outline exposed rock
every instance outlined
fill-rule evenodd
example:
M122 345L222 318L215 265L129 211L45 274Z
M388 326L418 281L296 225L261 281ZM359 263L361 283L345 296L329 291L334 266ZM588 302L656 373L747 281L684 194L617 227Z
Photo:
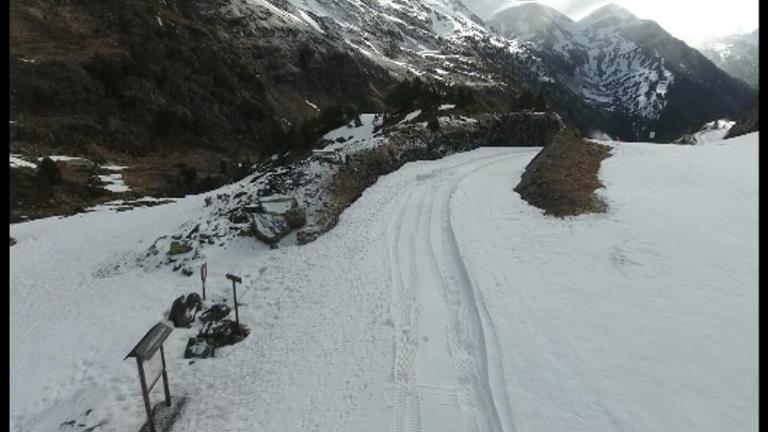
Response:
M306 210L300 206L295 198L288 196L275 196L271 197L266 197L261 199L256 207L256 212L281 216L285 218L291 229L300 228L306 224Z
M171 310L169 314L169 319L173 322L176 327L190 327L194 321L196 314L202 309L202 301L200 295L196 293L191 293L185 296L181 296L174 300Z
M195 273L194 272L190 266L185 266L181 269L181 273L185 276L191 276Z
M227 316L231 312L231 308L225 304L221 303L218 303L213 305L204 311L200 314L199 319L204 323L211 321L217 321L221 320Z
M169 255L174 255L186 253L192 250L194 248L187 243L176 241L171 241L169 249Z
M185 359L194 358L206 358L215 356L215 346L210 338L190 337L186 346L184 356Z
M731 138L760 130L759 129L759 98L755 97L749 109L744 112L741 117L737 120L736 124L731 128L725 136L725 138Z
M318 211L319 217L310 226L297 233L297 244L307 244L335 226L342 211L360 197L365 189L375 183L380 176L388 174L398 169L408 162L419 160L433 160L453 153L475 149L481 144L488 146L545 146L551 143L558 132L565 127L559 115L552 113L512 112L508 113L482 116L470 122L443 125L438 132L431 132L419 127L402 130L392 134L383 145L352 155L332 178L330 188L330 199L323 201L323 207Z
M290 232L291 228L287 218L281 215L268 213L252 214L252 225L254 234L258 239L270 244L275 243L278 241Z
M235 321L226 319L218 321L211 321L205 324L203 328L198 335L198 337L209 339L214 346L218 347L235 344L243 340L249 333L245 327L240 326L240 329Z

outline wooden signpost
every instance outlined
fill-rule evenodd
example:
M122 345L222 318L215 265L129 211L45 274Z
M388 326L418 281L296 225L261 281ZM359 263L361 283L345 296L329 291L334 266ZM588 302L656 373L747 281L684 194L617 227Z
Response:
M140 384L146 412L147 416L147 424L149 432L156 432L153 417L153 411L149 396L150 392L161 376L163 380L165 399L165 405L170 407L171 403L171 399L164 355L163 343L171 333L173 328L164 322L159 322L151 328L134 348L129 353L124 360L130 357L135 357L137 362ZM159 350L159 363L156 355Z
M243 281L240 277L227 273L226 278L232 281L233 291L234 302L235 314L238 332L240 332L240 328L238 311L238 307L236 291L236 283L240 283Z
M202 298L204 301L206 297L205 292L205 283L207 276L207 262L206 262L201 265L200 272L202 284Z

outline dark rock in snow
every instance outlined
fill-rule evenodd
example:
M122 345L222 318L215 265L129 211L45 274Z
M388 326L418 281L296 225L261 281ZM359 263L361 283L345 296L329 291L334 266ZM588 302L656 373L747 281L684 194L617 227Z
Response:
M191 293L185 296L181 296L174 300L169 316L169 319L173 322L176 327L189 327L194 322L196 313L200 311L202 307L202 301L200 295L196 293Z
M227 316L231 312L231 308L225 304L221 303L217 303L207 309L200 314L200 320L205 323L211 321L217 321L221 320Z
M241 325L239 329L235 321L225 319L220 321L213 321L206 323L198 335L197 337L209 339L214 346L218 347L235 344L243 340L248 334L248 330Z
M195 273L194 272L191 267L187 266L186 266L182 268L181 271L184 276L191 276Z
M215 347L211 339L198 337L190 337L186 346L184 356L185 359L194 358L206 358L215 356Z
M736 124L731 128L725 136L726 139L735 137L749 133L754 132L759 130L759 98L755 97L750 106L737 120Z
M252 217L253 230L254 234L258 239L270 244L274 243L278 241L290 232L291 228L287 218L278 214L263 213L261 214L253 214Z

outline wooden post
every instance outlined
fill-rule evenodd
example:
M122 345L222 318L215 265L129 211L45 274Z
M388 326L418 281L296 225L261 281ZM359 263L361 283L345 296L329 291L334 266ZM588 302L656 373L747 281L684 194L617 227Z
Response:
M238 306L236 292L236 283L233 279L233 296L234 300L235 314L238 331L239 333L240 324L239 326L239 321Z
M233 288L233 293L235 312L236 322L238 335L240 332L240 327L239 320L238 307L236 293L236 283L240 283L243 281L240 277L230 274L226 274L226 278L232 280Z
M147 419L148 429L151 432L156 432L153 421L151 403L150 405L149 392L147 386L144 372L143 367L143 362L140 357L136 357L140 380L142 394L147 415Z
M171 406L171 397L170 395L168 379L166 371L166 364L165 360L164 355L163 345L161 345L160 350L162 369L162 375L164 387L165 399L165 405L169 407Z

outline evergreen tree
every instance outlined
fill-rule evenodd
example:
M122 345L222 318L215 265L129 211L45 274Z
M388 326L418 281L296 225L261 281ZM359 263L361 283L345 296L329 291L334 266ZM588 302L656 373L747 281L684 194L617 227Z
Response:
M41 162L37 168L37 177L45 186L53 186L61 183L62 177L59 167L55 162L48 157L45 157Z
M518 100L518 109L523 110L531 110L534 106L534 98L533 94L529 89L525 88L522 92Z

